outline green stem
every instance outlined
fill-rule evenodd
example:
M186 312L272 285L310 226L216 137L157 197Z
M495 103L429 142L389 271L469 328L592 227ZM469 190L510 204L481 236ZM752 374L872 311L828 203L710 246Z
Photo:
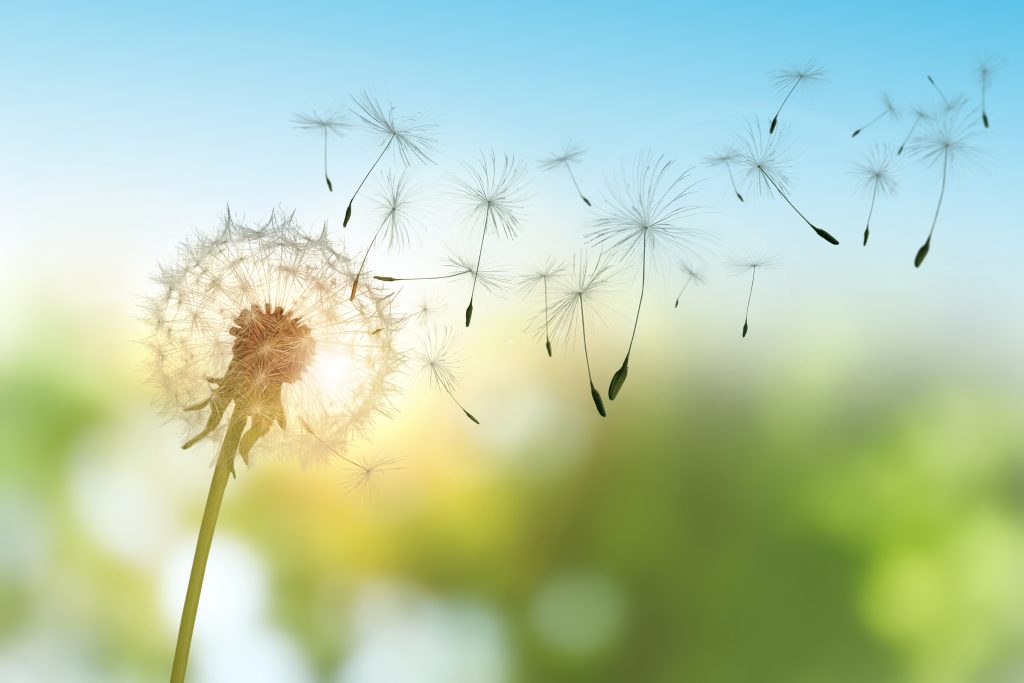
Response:
M237 408L231 419L219 452L201 524L181 619L172 668L171 683L183 683L185 675L201 590L214 532L228 478L233 472L233 464L241 436L245 427L246 417L237 415Z

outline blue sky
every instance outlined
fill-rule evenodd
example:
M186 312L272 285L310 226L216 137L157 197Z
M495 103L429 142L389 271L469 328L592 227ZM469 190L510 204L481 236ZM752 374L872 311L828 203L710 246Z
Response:
M528 159L537 199L525 244L543 244L554 233L566 249L576 243L589 222L559 175L539 173L534 162L568 137L581 141L590 153L577 175L590 195L600 197L605 175L638 151L653 148L696 168L705 223L723 235L723 253L764 245L785 256L787 291L798 311L888 310L892 315L927 310L937 329L948 325L949 309L986 317L993 335L1007 333L1024 341L1024 328L1004 313L1023 294L1017 257L1023 244L1017 202L1024 135L1017 122L1024 99L1019 83L1021 6L1012 4L860 3L705 3L695 6L635 2L621 5L467 4L432 7L419 3L253 5L242 7L191 5L27 4L0 9L0 77L5 103L0 112L0 197L5 207L2 261L5 287L40 281L58 291L90 277L97 306L115 298L127 311L154 265L190 230L211 225L227 203L237 212L259 217L275 206L295 207L311 224L341 213L344 192L327 195L320 182L318 142L294 130L288 122L294 111L344 104L363 87L390 96L401 109L427 111L439 121L443 152L437 173L457 170L459 162L490 146ZM920 272L908 266L931 220L938 172L907 161L901 171L901 194L876 213L875 242L866 252L858 246L865 206L845 171L874 141L900 141L906 123L880 125L854 142L848 132L872 116L883 87L902 104L935 104L924 75L932 73L946 90L978 98L973 71L980 57L994 52L1005 59L988 99L994 128L981 135L982 161L954 173L930 260ZM799 157L793 171L793 199L844 242L831 252L777 200L754 197L741 206L731 198L725 178L701 166L701 158L756 116L766 122L779 100L767 73L812 57L828 68L828 80L794 98L783 119ZM347 188L372 150L372 143L356 135L332 145L335 184Z

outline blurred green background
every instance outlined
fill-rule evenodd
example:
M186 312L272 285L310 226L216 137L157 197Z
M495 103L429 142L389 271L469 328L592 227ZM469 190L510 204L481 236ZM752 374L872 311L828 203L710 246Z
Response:
M401 469L388 472L370 489L349 490L352 472L341 466L304 470L291 462L264 462L230 482L203 595L190 671L196 681L1010 681L1024 676L1024 583L1024 438L1020 424L1021 389L984 368L942 363L905 350L886 360L879 349L837 343L783 343L761 327L764 349L689 336L689 354L653 353L643 359L605 422L592 413L575 362L555 365L528 339L509 347L520 365L466 386L466 400L484 420L479 430L430 393L413 390L367 451L402 455ZM213 451L180 452L181 431L154 418L139 379L142 348L96 327L94 316L51 307L5 343L0 370L0 681L144 681L165 679ZM659 331L688 339L681 319Z

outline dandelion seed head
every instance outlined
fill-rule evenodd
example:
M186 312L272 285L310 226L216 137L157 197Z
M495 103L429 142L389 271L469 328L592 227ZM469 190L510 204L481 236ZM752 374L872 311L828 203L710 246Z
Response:
M295 113L291 120L295 128L313 132L333 135L337 137L343 136L345 132L353 127L342 112L330 111L321 114L313 110L308 113Z
M551 339L566 346L571 346L582 326L580 311L584 307L587 321L601 321L606 319L611 312L610 299L616 294L615 281L620 272L604 252L595 259L583 253L574 257L571 265L563 276L559 278L552 294L549 316ZM544 324L541 316L537 316L532 325L536 331Z
M749 272L755 269L760 270L770 270L780 268L783 262L781 258L773 252L767 249L758 251L732 255L725 262L726 269L732 274L737 275Z
M740 154L735 148L729 147L725 147L717 150L713 153L704 157L704 161L705 165L713 167L724 166L735 163L739 160Z
M450 393L454 391L458 380L458 373L461 360L451 328L444 326L433 326L420 337L418 345L410 352L411 361L421 377L433 388Z
M774 196L780 192L788 192L790 181L788 173L791 163L791 157L786 146L787 140L784 129L779 129L774 135L765 135L760 124L755 121L747 125L747 134L738 141L739 151L738 165L742 172L741 177L761 194L767 196Z
M804 83L818 81L823 79L825 75L825 69L817 64L814 60L809 60L802 66L776 70L771 75L773 84L779 91L787 91L799 82Z
M294 454L309 462L345 450L346 443L369 430L374 418L389 412L403 358L393 342L399 326L381 289L365 285L353 302L347 299L351 278L343 253L303 233L292 215L275 213L266 222L252 226L229 217L212 233L199 233L182 245L174 262L160 267L157 291L145 304L151 327L145 346L150 349L149 374L163 412L184 420L194 439L223 434L228 411L248 421L240 449L243 459L258 441L258 454Z
M415 160L424 163L432 163L432 157L436 152L435 124L419 121L420 114L409 116L396 116L394 104L386 103L364 90L359 96L353 98L354 105L353 112L370 132L381 137L383 143L393 142L395 151L406 166Z
M890 196L896 193L898 185L895 179L896 156L888 145L876 145L859 161L852 166L850 173L856 181L860 190L868 194L876 194L884 196Z
M541 160L539 164L542 170L552 170L562 166L570 166L581 162L586 152L583 147L574 142L568 140L558 152Z
M884 111L887 117L895 121L899 120L901 117L900 111L888 92L884 91L880 94L880 99L884 108Z
M682 273L688 277L694 284L701 285L705 284L706 280L706 276L703 270L697 267L686 260L680 260L678 266Z
M553 256L549 256L544 262L536 267L528 273L521 276L517 279L516 283L523 293L527 295L531 294L544 284L550 284L556 279L564 275L567 270L566 262Z
M444 260L452 276L469 278L476 277L478 286L482 287L489 292L500 295L505 294L512 283L511 279L503 268L485 265L482 261L478 268L475 254L452 252Z
M400 249L408 246L412 229L418 225L415 218L420 195L419 189L411 182L406 171L396 174L390 171L384 174L379 190L373 199L375 207L381 216L383 228L381 232L388 249Z
M978 132L974 122L974 115L961 112L955 112L927 122L925 130L911 141L909 148L910 154L928 165L976 160L980 154L975 142Z
M453 177L455 199L462 205L465 219L475 225L486 225L486 230L502 231L507 238L515 238L518 234L524 208L529 198L525 180L525 165L514 157L506 154L499 157L493 150L488 153L483 153L476 163L464 165L464 177Z
M701 208L689 202L697 182L690 181L690 170L678 170L674 162L661 155L646 152L638 155L631 167L623 167L618 177L609 180L603 211L594 222L594 230L587 234L587 243L603 248L625 259L641 253L646 249L654 257L692 253L702 248L713 236L707 231L689 226L688 222Z

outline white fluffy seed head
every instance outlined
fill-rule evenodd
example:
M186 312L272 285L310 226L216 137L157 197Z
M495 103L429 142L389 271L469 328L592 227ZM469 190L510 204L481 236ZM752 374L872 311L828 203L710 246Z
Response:
M167 415L184 420L191 435L202 434L218 401L225 415L205 437L214 442L222 436L232 410L247 416L258 440L252 453L258 456L277 454L312 462L343 453L350 440L366 433L376 416L389 413L403 359L394 342L401 322L392 314L390 298L369 280L362 283L354 300L349 300L354 271L346 252L327 236L326 229L315 237L302 232L291 215L276 214L263 224L247 225L227 215L217 230L198 234L180 247L174 262L161 266L155 279L158 289L145 303L149 334L145 341L150 351L149 372L161 408Z

